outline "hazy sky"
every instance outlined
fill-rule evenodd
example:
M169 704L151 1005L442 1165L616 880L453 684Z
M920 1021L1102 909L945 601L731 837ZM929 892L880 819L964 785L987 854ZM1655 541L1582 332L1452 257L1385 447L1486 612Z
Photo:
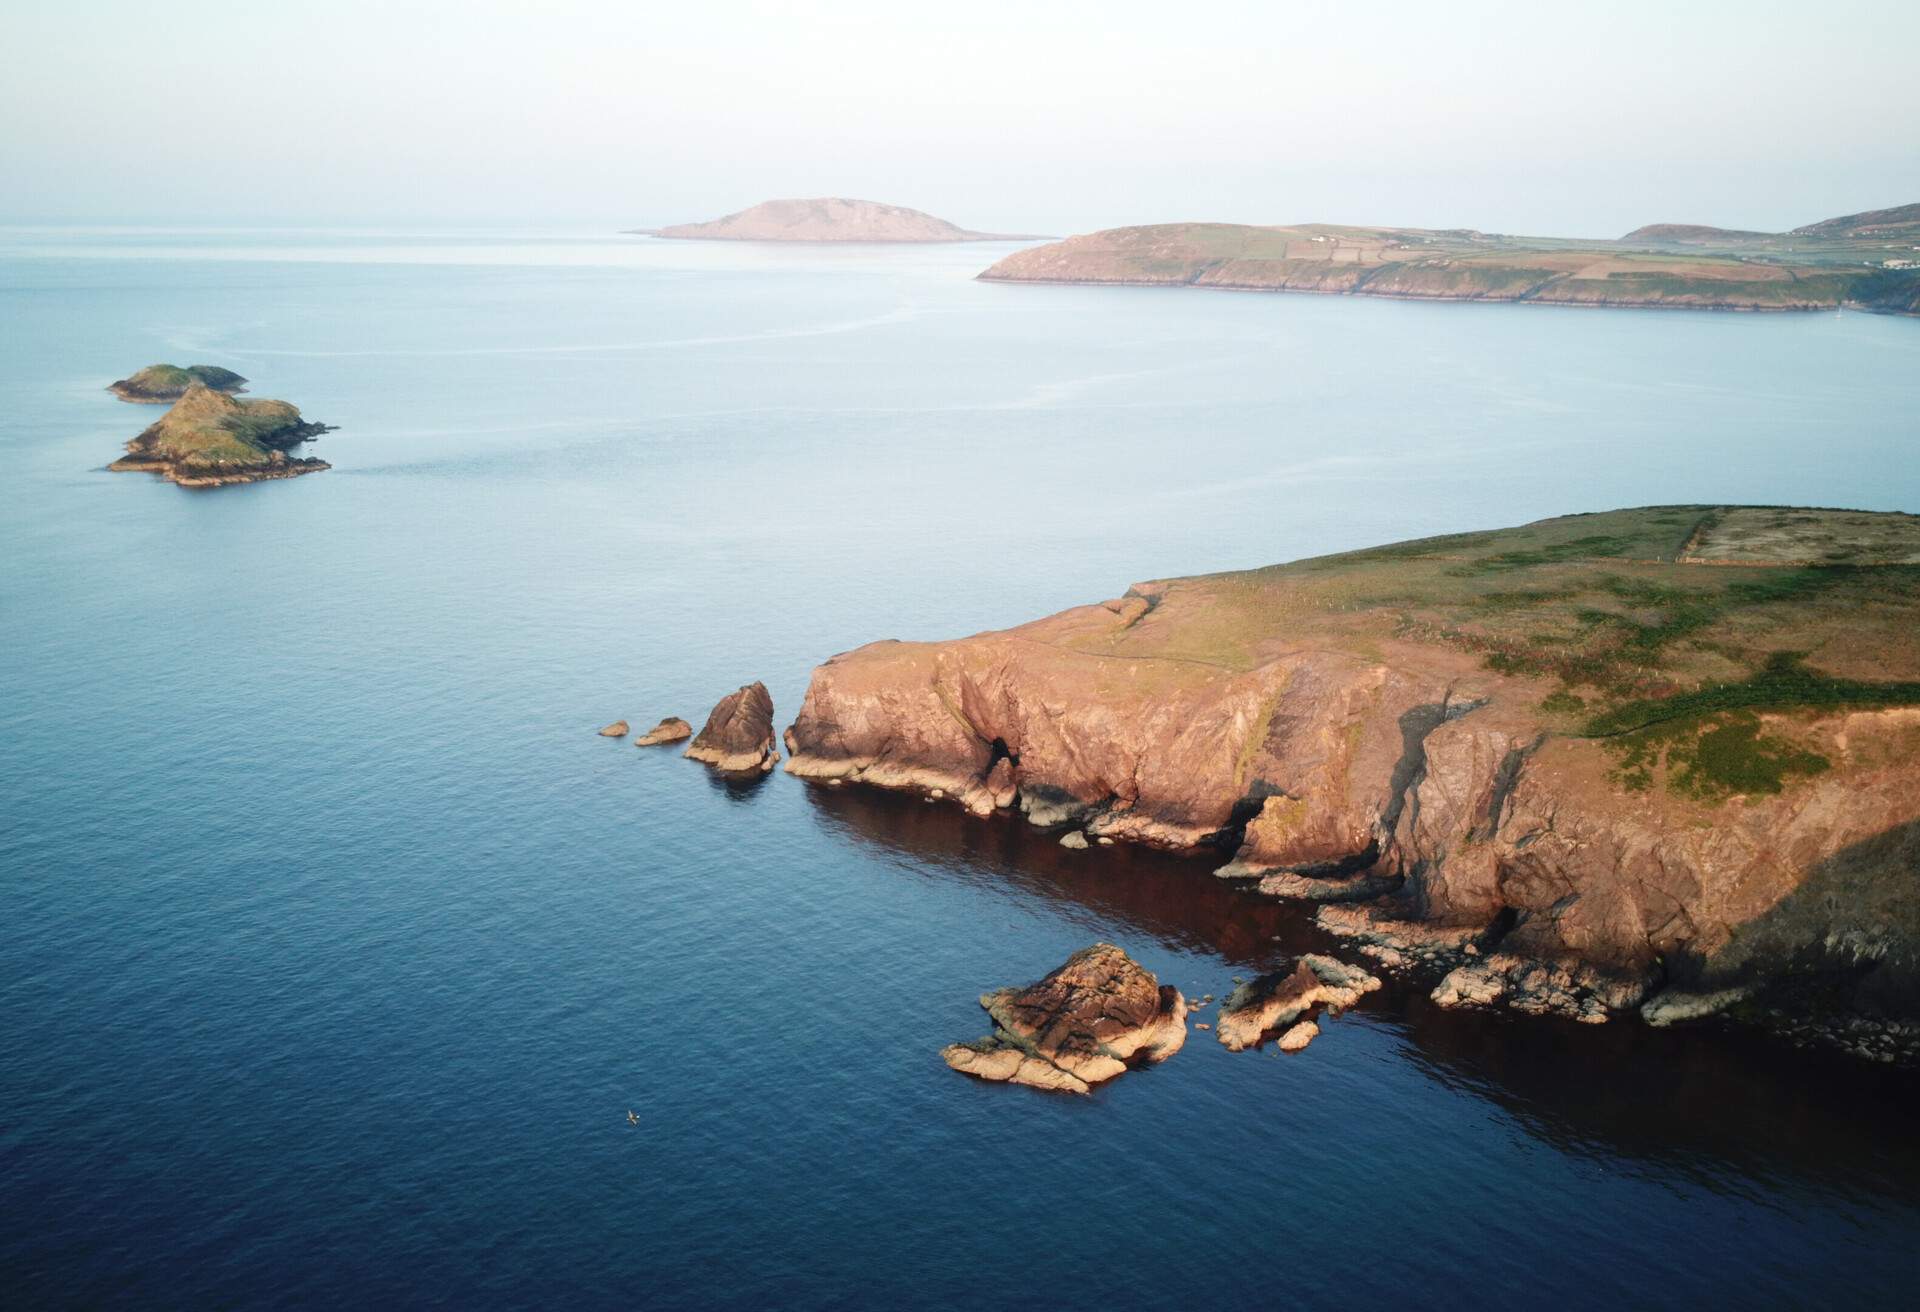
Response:
M1368 221L1571 235L1611 235L1655 219L1777 229L1842 212L1920 200L1920 0L1553 3L914 3L532 2L0 0L0 220L557 223L618 227L712 217L771 196L847 195L917 206L968 226L1054 233L1159 220Z

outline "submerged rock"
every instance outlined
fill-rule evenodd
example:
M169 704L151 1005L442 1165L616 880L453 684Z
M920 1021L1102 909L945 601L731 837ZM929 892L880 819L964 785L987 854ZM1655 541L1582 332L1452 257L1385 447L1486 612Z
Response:
M1319 954L1302 955L1291 972L1268 973L1238 987L1222 1004L1217 1021L1217 1039L1231 1051L1241 1051L1283 1031L1297 1051L1319 1033L1316 1025L1309 1032L1302 1031L1298 1024L1315 1005L1345 1009L1364 995L1381 987L1381 981L1362 969Z
M995 1024L994 1032L981 1040L947 1046L941 1057L954 1069L979 1078L1082 1093L1140 1063L1162 1061L1180 1049L1186 1037L1186 1002L1176 987L1164 985L1115 945L1099 943L1075 953L1051 974L1023 989L1002 989L979 999Z
M622 737L627 735L629 731L628 721L618 720L606 726L598 731L600 736L609 737Z
M712 711L705 726L684 752L685 756L724 771L735 772L769 772L778 760L773 725L773 701L763 683L754 682L721 699Z
M1648 1024L1658 1027L1714 1015L1750 997L1752 990L1744 986L1702 993L1668 989L1647 1001L1641 1008L1641 1016Z
M635 739L635 746L642 747L661 745L686 739L692 736L693 731L691 725L686 721L677 717L665 717L652 729Z

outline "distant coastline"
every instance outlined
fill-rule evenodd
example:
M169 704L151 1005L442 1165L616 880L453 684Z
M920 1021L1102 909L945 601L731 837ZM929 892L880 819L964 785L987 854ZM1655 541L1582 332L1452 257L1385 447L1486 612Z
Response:
M1444 230L1311 224L1273 227L1217 223L1185 223L1108 229L1016 252L977 275L985 281L1081 285L1173 286L1245 291L1285 291L1435 301L1484 301L1628 308L1703 309L1748 312L1854 309L1902 315L1920 315L1920 204L1833 218L1777 235L1677 224L1649 224L1618 239L1575 240L1510 236L1463 229Z

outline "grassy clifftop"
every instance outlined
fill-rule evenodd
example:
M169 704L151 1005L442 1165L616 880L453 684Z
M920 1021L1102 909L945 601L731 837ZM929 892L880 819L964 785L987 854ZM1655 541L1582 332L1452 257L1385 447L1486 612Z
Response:
M1124 629L1097 625L1048 637L1102 655L1169 659L1171 668L1248 670L1287 650L1336 649L1371 659L1455 662L1533 702L1543 727L1607 744L1629 786L1646 786L1661 759L1670 767L1662 777L1695 791L1777 789L1782 778L1815 765L1761 733L1753 715L1920 705L1920 516L1832 510L1692 505L1644 508L1557 518L1515 528L1427 539L1242 572L1158 581L1136 587L1143 614Z

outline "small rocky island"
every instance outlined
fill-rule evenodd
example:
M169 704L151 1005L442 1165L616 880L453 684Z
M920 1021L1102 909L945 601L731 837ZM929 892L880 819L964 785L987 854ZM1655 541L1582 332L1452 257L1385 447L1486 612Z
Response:
M127 454L109 466L112 471L151 471L183 487L202 488L296 476L331 468L326 461L289 455L290 450L330 430L328 425L304 421L295 405L276 400L238 398L195 381L160 419L126 444Z
M1440 1005L1494 1005L1592 1022L1636 1011L1655 1024L1727 1010L1766 1026L1782 1018L1920 1017L1920 516L1780 507L1680 505L1571 516L1503 530L1457 534L1236 573L1159 580L1015 629L942 642L879 642L818 667L787 741L790 772L804 778L905 788L1101 838L1222 853L1222 874L1276 897L1319 904L1318 923L1391 970L1429 976ZM1315 971L1268 995L1243 1023L1222 1014L1222 1040L1263 1034L1329 979ZM962 1060L1018 1067L996 1048Z
M945 1048L941 1056L951 1068L985 1080L1019 1083L1042 1089L1081 1093L1140 1064L1163 1061L1181 1048L1187 1036L1187 1003L1177 988L1164 985L1115 945L1099 943L1079 951L1038 982L1021 989L1006 988L980 997L995 1026L992 1035Z
M773 199L711 221L681 224L655 229L632 230L638 235L682 239L817 243L942 243L1023 240L1021 236L970 231L919 210L875 202L843 198Z
M153 364L109 385L109 390L123 400L136 403L161 404L177 401L196 383L217 392L232 394L243 391L248 380L236 373L218 366L196 365L181 367L169 364Z
M683 755L726 773L768 773L780 759L775 744L772 698L763 683L747 684L717 703L700 733L695 736ZM673 720L665 721L651 733L675 733ZM667 736L654 741L672 741Z

